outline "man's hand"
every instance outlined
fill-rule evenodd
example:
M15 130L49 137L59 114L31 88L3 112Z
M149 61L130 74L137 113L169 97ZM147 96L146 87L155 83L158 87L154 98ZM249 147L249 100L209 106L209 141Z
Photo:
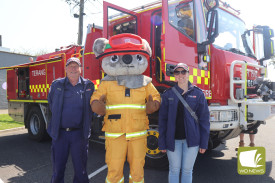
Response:
M160 103L157 101L153 101L153 97L150 95L149 94L148 100L146 104L146 112L147 114L151 114L158 110L160 106Z
M95 113L100 115L103 116L106 114L106 106L105 102L106 100L106 96L104 95L102 95L99 100L93 100L91 104L92 111L95 112Z

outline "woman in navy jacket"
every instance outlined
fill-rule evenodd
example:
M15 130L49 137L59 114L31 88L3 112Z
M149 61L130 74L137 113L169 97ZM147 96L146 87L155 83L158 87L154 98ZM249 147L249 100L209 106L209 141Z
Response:
M209 113L208 105L203 92L198 87L194 86L188 81L189 77L189 69L187 65L180 62L174 69L174 74L177 84L174 86L191 108L195 113L198 118L198 123L190 113L183 105L182 103L171 88L164 92L159 113L159 148L163 153L167 153L169 164L169 183L179 183L180 177L180 171L181 169L181 183L192 183L192 176L193 168L197 155L198 151L203 154L206 150L208 146L209 132L210 130Z

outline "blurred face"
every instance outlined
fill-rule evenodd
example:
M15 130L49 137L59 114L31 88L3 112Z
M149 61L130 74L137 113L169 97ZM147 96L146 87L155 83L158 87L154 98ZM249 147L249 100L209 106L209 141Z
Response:
M67 65L65 69L66 71L67 77L71 80L76 80L76 79L78 80L81 74L81 68L77 63L73 62L71 62L68 66Z
M188 83L189 77L189 72L188 72L182 68L179 68L174 71L174 75L176 82L184 84L184 83Z

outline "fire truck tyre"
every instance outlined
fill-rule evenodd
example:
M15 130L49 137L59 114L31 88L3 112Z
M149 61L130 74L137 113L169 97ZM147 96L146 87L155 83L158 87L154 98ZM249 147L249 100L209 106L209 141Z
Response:
M217 139L209 139L208 144L208 151L210 151L218 147L222 142L221 140Z
M104 117L102 116L98 117L97 114L94 114L92 119L91 128L91 134L90 138L96 140L98 140L99 136L104 136L104 132L102 131L103 121Z
M160 158L155 159L147 156L147 154L145 160L145 165L144 167L148 169L166 170L170 169L169 168L169 164L168 159L166 154L164 154L164 156Z
M214 140L213 143L212 149L214 149L218 147L221 143L221 141L219 140Z
M157 120L153 120L153 116L149 116L149 119L151 124L149 125L149 129L147 132L147 149L145 161L145 168L149 168L163 170L168 170L169 162L168 164L168 159L166 153L164 153L160 152L158 145L158 140L159 134L158 129Z
M27 122L28 132L29 136L32 140L39 141L45 140L48 136L47 132L46 131L46 125L42 114L40 109L38 107L34 107L32 108L31 108L29 113L28 115Z

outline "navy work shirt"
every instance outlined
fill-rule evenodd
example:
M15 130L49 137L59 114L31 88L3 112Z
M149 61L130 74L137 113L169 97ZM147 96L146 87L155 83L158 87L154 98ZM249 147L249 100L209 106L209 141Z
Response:
M81 128L83 124L82 125L83 109L83 85L80 78L79 77L79 82L74 86L73 87L68 78L66 78L65 81L64 94L63 103L63 107L61 119L61 128Z

